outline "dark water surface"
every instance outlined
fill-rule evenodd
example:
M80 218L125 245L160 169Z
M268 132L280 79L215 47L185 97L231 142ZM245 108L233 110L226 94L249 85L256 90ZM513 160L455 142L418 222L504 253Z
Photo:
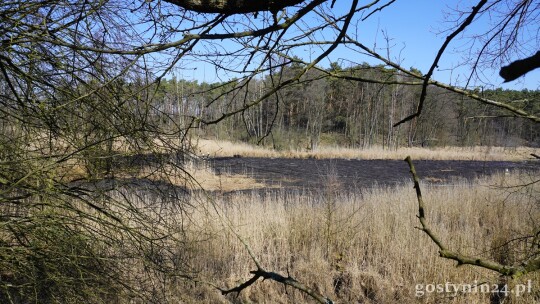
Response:
M350 190L367 187L380 186L390 186L411 181L408 164L402 160L311 159L261 158L215 158L209 160L210 165L218 172L228 172L236 174L245 174L271 186L279 186L292 189L315 189L323 187L331 181L337 182L342 188ZM444 184L464 179L468 181L477 177L507 172L509 174L519 171L530 171L540 175L540 162L534 161L515 162L503 161L452 161L430 160L418 160L413 162L420 178L427 182Z

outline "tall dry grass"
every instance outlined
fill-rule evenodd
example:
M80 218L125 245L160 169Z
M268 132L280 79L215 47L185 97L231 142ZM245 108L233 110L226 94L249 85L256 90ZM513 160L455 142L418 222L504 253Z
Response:
M211 284L230 288L248 280L255 266L247 251L228 226L242 237L265 269L291 276L340 303L490 303L490 293L425 293L421 298L416 295L417 284L479 284L484 282L491 285L501 281L495 273L472 266L457 267L454 262L440 258L435 245L418 228L415 192L409 184L389 189L361 189L348 193L340 191L339 183L330 174L326 188L314 193L291 193L280 191L218 197L206 208L198 208L191 216L191 223L202 223L192 230L194 235L204 233L206 240L189 249L191 267L198 270L197 280L212 284L175 280L170 286L170 294L185 303L308 303L313 301L299 292L270 281L260 281L236 295L222 296ZM427 217L433 228L450 247L463 253L511 262L521 257L522 243L517 242L504 245L513 238L538 231L540 215L539 186L525 188L509 186L526 182L539 177L502 175L470 183L464 182L450 186L440 187L423 184L424 198L430 208ZM508 283L510 287L531 281L533 291L519 296L511 295L513 303L534 303L540 301L540 273L534 273ZM178 254L187 254L180 246Z
M531 159L530 153L540 154L540 149L536 148L524 147L506 148L508 147L488 147L484 146L470 147L419 148L415 147L410 148L404 147L396 149L384 149L380 145L366 149L354 149L341 147L323 146L314 151L298 150L288 150L278 151L271 149L252 145L240 142L233 142L220 140L198 139L194 141L197 143L197 153L202 156L217 157L230 157L236 155L247 157L263 157L308 158L315 158L319 159L328 158L363 159L403 159L405 155L409 155L414 159L437 160L479 160L483 161L498 160L517 161Z

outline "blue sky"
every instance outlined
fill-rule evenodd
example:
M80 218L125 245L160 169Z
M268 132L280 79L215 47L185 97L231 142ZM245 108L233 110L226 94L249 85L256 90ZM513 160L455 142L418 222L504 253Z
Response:
M409 0L398 0L389 7L373 15L367 20L359 24L358 29L350 28L349 33L357 30L360 34L359 40L371 49L375 46L383 53L382 49L386 44L384 39L383 30L391 40L392 47L390 56L394 61L398 57L404 68L416 67L426 74L446 36L445 34L438 34L441 30L449 28L449 24L445 22L445 12L449 12L449 6L453 8L457 6L470 8L477 3L469 0L457 1ZM439 67L433 75L434 79L455 85L462 86L469 72L468 68L453 69L462 59L463 46L467 41L463 39L455 39L449 46L441 59ZM498 76L499 64L494 64L493 68L484 68L480 70L489 83L496 87L520 90L525 88L530 89L540 89L540 69L533 71L521 78L508 84L503 84L503 79ZM194 65L187 65L183 73L184 78L210 82L225 80L217 78L213 67L197 63L197 70L190 70ZM320 62L324 67L331 61L342 59L352 60L359 63L365 62L376 63L366 57L362 57L357 54L351 54L350 50L340 47L326 61ZM333 10L344 11L349 9L351 1L347 0L337 0ZM478 22L473 29L482 29L488 26L486 22ZM310 56L308 51L299 49L295 55L302 56ZM367 1L360 1L360 5L365 5ZM311 51L320 54L321 50ZM470 86L478 85L474 83Z
M377 32L377 45L382 47L385 43L381 31L384 30L393 40L394 46L394 54L400 54L403 67L415 67L426 73L429 69L439 49L445 41L447 34L439 34L442 30L447 29L450 24L445 20L445 14L455 7L470 8L475 5L478 1L447 1L413 0L398 0L388 8L372 16L371 21L362 23L362 31L374 38ZM439 67L433 75L434 79L447 83L458 84L455 78L464 80L466 76L458 77L460 72L464 75L468 75L471 70L465 69L449 71L459 63L464 50L463 45L468 41L457 36L447 48L440 61ZM498 74L499 64L494 64L493 69L482 69L481 71L490 81L494 86L520 90L524 88L533 89L540 89L540 70L533 71L521 78L505 85ZM481 20L470 29L479 30L486 29L488 25L487 20ZM341 1L341 5L345 5L345 1ZM526 56L534 55L534 51ZM512 58L516 60L521 58Z

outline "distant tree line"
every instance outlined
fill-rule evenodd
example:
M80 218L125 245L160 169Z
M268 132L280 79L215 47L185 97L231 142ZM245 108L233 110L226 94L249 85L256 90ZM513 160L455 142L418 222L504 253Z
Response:
M205 135L225 139L241 140L264 144L278 149L295 148L316 149L320 143L344 146L354 148L366 148L376 145L391 149L399 147L466 146L478 145L511 147L540 145L540 132L532 121L518 118L502 109L479 103L465 96L434 86L430 87L424 114L409 123L392 127L409 113L414 111L421 92L421 86L409 76L392 69L366 64L345 68L334 62L328 70L312 69L296 83L272 95L268 101L252 107L215 125L196 124L204 130ZM233 109L242 108L247 100L256 100L272 88L273 78L293 75L304 67L297 62L283 67L273 75L258 79L252 79L241 84L236 80L220 83L201 83L174 78L162 81L154 99L164 122L187 123L198 116L210 121ZM506 102L532 113L540 113L540 92L536 90L510 90L477 88L475 93L485 98ZM177 118L163 118L165 113ZM421 74L418 70L411 68L411 72ZM338 77L328 77L328 72ZM362 79L378 81L361 81Z

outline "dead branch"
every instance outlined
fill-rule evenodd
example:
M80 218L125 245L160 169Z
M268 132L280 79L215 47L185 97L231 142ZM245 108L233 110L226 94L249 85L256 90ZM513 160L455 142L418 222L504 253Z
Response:
M431 228L428 224L425 217L426 211L426 207L422 197L421 191L419 183L419 178L417 174L411 158L408 155L405 160L408 163L413 180L418 203L418 216L421 226L419 229L428 235L431 240L436 244L439 249L440 256L447 259L455 260L458 265L465 265L465 264L478 266L487 269L495 271L504 276L509 276L514 279L531 272L540 270L540 256L535 256L529 260L522 263L516 266L504 265L494 261L476 256L468 256L449 249L444 245L441 239Z
M290 286L308 295L320 303L327 304L331 304L334 302L315 291L311 289L289 276L285 277L277 273L273 272L268 272L261 268L257 268L259 269L249 272L254 275L252 278L236 287L226 290L220 289L221 293L224 295L235 292L239 294L241 291L255 283L261 276L264 280L269 279L285 285Z

